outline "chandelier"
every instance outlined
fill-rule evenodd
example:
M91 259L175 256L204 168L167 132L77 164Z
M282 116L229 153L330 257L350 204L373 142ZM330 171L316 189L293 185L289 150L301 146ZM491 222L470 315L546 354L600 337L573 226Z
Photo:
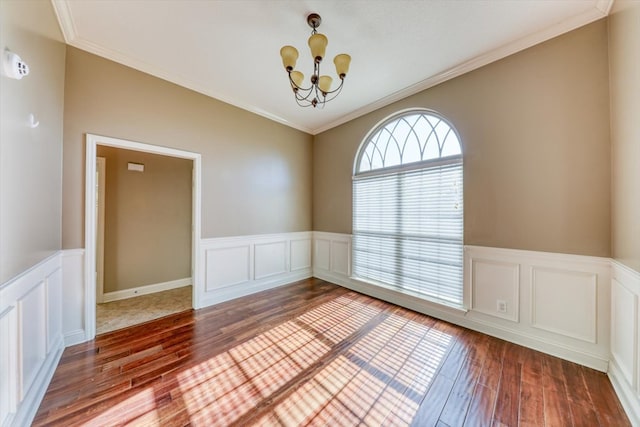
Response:
M334 59L337 74L341 81L337 88L331 90L333 79L329 75L320 75L320 67L324 57L328 40L326 36L316 31L321 22L321 16L312 12L307 18L308 25L313 29L308 42L313 60L313 73L310 79L310 86L303 87L304 74L299 71L294 70L299 55L297 49L292 46L285 46L281 48L280 52L284 66L288 74L290 83L294 93L296 101L301 107L323 107L325 103L336 98L342 89L345 77L349 69L351 58L348 54L339 54Z

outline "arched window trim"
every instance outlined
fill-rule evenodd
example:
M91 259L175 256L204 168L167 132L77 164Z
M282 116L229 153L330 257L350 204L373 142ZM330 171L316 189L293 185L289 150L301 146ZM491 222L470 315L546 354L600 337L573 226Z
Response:
M435 167L449 164L462 163L463 159L464 149L461 138L453 124L445 117L436 111L430 109L420 108L411 108L396 112L380 121L368 132L358 148L353 167L353 178L364 177L374 175L407 171L429 167ZM454 155L430 159L409 163L386 167L377 168L362 172L358 170L360 164L363 156L366 155L366 149L373 137L386 127L389 124L396 121L400 124L401 118L413 114L421 114L433 116L441 120L448 125L449 131L454 133L459 144L461 153ZM418 137L412 125L410 132ZM427 140L435 130L433 128L428 135ZM421 150L421 155L425 155L422 151L426 149L426 144ZM380 152L379 146L375 143L375 149ZM392 138L394 132L390 132ZM440 153L443 147L439 147ZM385 157L380 153L383 158Z

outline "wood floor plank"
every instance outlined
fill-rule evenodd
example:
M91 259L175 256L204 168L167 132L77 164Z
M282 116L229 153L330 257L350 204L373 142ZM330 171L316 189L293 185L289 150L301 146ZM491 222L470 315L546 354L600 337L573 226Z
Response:
M512 360L506 358L503 364L503 368L500 380L500 384L496 398L496 404L494 416L494 420L508 426L513 426L518 425L519 420L521 376L520 378L519 364Z
M574 425L571 413L569 401L564 393L558 392L552 389L543 389L544 399L545 425L552 426L563 426L570 427Z
M470 358L467 357L461 369L441 414L440 419L442 422L451 427L463 426L467 412L473 398L473 394L481 372L482 366Z
M542 426L545 424L544 417L544 402L543 389L541 388L539 383L533 383L522 380L520 390L519 426Z
M585 406L592 406L591 398L585 383L583 375L583 371L578 365L566 361L562 361L562 365L564 373L565 383L567 388L567 392L569 400L575 403L579 403Z
M494 389L478 383L474 391L473 397L463 425L469 427L484 427L492 425L495 403L496 392Z
M151 426L350 425L403 425L451 427L462 426L542 426L589 425L630 425L605 374L463 328L315 279L311 279L199 310L191 310L130 328L101 335L94 340L65 350L32 425L37 426L126 425Z
M413 426L432 426L437 424L443 409L447 401L454 382L445 376L437 375L433 383L425 397L422 401L419 408L414 417L411 424Z

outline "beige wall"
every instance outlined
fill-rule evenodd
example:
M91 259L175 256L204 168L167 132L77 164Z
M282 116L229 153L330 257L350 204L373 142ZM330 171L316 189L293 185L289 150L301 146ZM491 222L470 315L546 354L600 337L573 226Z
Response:
M62 137L65 49L51 4L44 1L1 1L0 3L0 49L8 48L16 53L29 65L31 72L21 80L10 79L3 74L0 78L0 285L61 249L61 215ZM41 124L33 130L28 125L28 117L31 112Z
M104 276L104 293L191 277L192 171L192 161L188 160L103 146L98 146L97 155L106 159L105 209ZM144 164L144 172L129 171L127 167L129 162Z
M632 268L640 272L640 3L635 3L618 1L615 5L618 9L609 17L609 48L610 70L611 111L612 177L612 257Z
M64 123L63 226L62 243L64 248L84 247L84 133L91 133L202 153L202 238L311 230L311 197L312 139L309 135L189 90L74 48L67 47Z
M465 221L464 244L602 256L610 256L610 174L609 107L606 21L601 20L412 96L316 136L314 143L313 230L346 233L351 233L351 180L354 156L365 134L378 122L396 111L413 107L429 108L438 111L451 120L460 133L464 151Z

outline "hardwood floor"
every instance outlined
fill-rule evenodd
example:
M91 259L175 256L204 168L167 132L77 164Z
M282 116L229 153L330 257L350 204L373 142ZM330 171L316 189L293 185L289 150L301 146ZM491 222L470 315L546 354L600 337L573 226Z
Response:
M385 426L398 425L433 426L630 426L605 374L386 303L316 279L311 279L197 311L186 312L99 336L93 341L66 349L34 421L34 425L154 425L171 426L194 425L275 425Z

